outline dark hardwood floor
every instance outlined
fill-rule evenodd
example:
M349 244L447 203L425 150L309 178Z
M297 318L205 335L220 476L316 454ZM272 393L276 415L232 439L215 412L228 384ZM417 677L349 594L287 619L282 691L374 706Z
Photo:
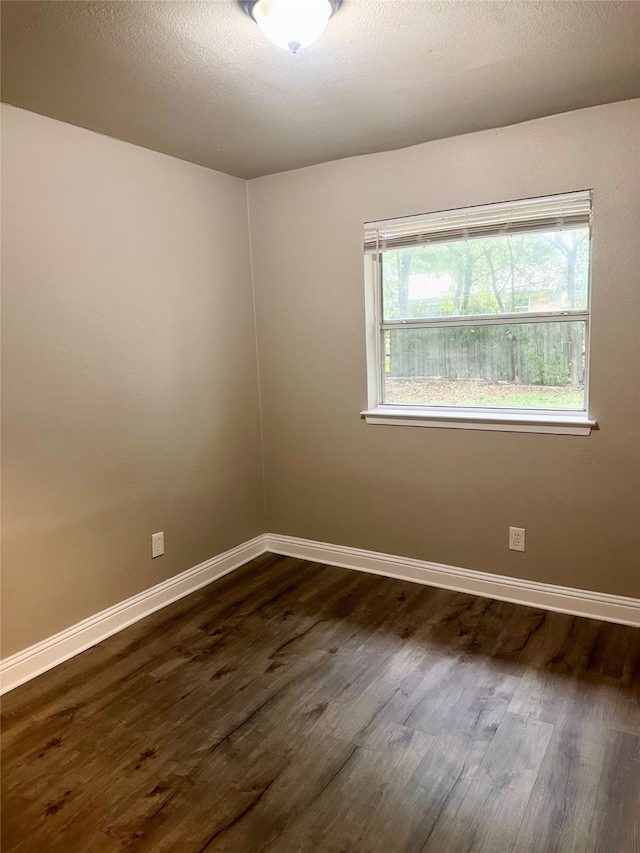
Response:
M640 629L592 621L267 554L242 569L133 626L3 697L3 852L38 853L246 853L472 853L639 853L640 841Z

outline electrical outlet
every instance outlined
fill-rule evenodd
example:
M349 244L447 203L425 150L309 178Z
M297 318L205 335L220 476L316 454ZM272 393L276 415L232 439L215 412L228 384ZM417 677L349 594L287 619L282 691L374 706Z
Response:
M164 532L160 532L158 533L152 534L152 558L158 557L164 554Z
M525 528L511 527L509 529L509 549L517 551L525 552Z

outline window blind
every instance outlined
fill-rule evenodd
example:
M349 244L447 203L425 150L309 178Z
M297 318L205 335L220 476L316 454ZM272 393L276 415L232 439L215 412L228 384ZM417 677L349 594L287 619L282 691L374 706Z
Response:
M390 250L414 247L434 243L531 232L570 230L590 225L591 209L591 191L582 191L571 193L474 207L369 223L364 225L364 245L366 253L377 253Z

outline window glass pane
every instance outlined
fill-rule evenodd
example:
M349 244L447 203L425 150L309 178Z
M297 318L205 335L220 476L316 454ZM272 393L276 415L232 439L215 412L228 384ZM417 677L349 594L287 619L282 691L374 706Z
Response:
M383 316L385 321L408 319L508 313L548 312L587 308L589 248L589 231L587 227L571 231L535 233L432 244L419 247L389 251L383 254Z
M584 410L585 346L586 323L570 322L484 325L434 328L385 330L383 336L385 403L415 405L561 409Z

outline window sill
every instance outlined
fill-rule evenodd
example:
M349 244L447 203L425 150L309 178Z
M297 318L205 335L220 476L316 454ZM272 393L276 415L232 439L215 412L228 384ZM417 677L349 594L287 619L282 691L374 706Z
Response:
M453 409L436 410L405 407L380 406L360 413L368 424L467 429L579 435L588 435L592 429L598 429L597 421L580 414L527 413L493 412L463 412Z

